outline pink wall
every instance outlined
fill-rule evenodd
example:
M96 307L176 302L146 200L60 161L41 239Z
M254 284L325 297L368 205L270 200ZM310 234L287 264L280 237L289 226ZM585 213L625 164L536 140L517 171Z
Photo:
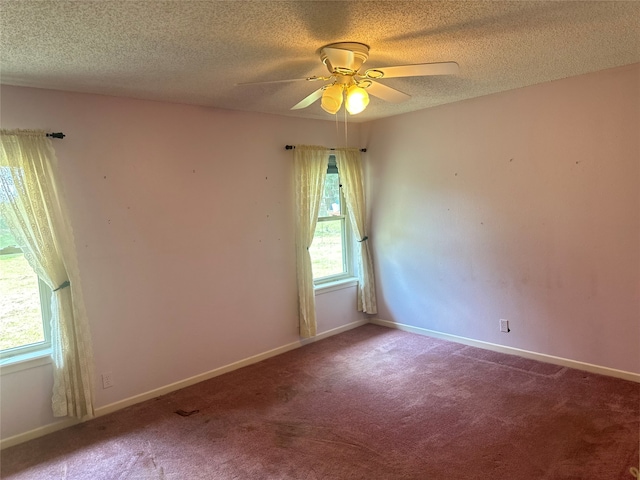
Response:
M368 144L367 163L372 236L378 279L379 318L405 324L631 372L640 372L640 167L640 65L634 65L507 92L373 122L363 127L362 138ZM510 320L512 333L500 333L498 327L501 318Z
M75 232L86 303L94 342L97 403L99 407L156 389L298 340L293 220L292 153L284 149L284 144L335 144L335 123L127 99L2 86L2 128L39 128L67 133L65 140L54 140ZM2 376L2 434L4 438L50 423L50 366ZM319 298L319 333L364 318L355 311L355 288L334 292L332 302ZM113 371L115 386L104 391L99 383L99 374ZM358 145L359 126L351 123L349 136Z
M485 97L365 124L349 125L354 145L367 146L368 191L380 318L429 329L609 367L640 373L640 199L639 194L640 66L636 65ZM282 146L288 143L335 144L334 123L98 96L2 86L1 111L2 128L39 128L65 132L69 137L55 143L71 210L94 342L96 373L113 371L115 387L105 390L96 384L97 406L104 406L295 341L297 336L290 155ZM50 367L45 366L2 376L2 438L49 424ZM355 312L354 287L317 296L320 332L363 318ZM510 319L512 333L498 333L499 318Z

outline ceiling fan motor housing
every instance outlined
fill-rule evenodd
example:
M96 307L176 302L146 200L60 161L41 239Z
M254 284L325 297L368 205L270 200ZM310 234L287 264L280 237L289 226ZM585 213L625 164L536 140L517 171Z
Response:
M348 74L352 75L356 73L368 58L369 50L369 46L358 42L339 42L326 45L320 49L320 54L321 60L328 69L330 73Z

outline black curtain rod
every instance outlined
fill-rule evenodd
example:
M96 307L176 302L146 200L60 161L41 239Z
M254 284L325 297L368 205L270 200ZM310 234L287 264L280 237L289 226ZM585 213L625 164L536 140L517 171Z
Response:
M285 149L288 150L295 149L295 146L293 145L285 145ZM367 149L365 148L363 148L358 151L362 152L367 152ZM337 150L334 148L329 148L329 150Z
M65 134L61 132L56 132L52 133L47 133L46 136L47 137L62 139L65 137Z

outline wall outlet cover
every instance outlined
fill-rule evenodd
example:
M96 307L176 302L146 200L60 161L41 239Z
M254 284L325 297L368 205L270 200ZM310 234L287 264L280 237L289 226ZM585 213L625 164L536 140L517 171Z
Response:
M103 389L109 388L113 386L114 385L112 372L107 372L102 374L102 381Z

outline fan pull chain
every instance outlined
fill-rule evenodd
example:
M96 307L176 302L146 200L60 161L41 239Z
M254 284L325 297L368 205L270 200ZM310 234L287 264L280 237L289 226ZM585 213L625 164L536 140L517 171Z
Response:
M344 147L347 148L348 146L348 140L347 121L347 111L345 106L344 111L344 120L345 134L345 138Z

